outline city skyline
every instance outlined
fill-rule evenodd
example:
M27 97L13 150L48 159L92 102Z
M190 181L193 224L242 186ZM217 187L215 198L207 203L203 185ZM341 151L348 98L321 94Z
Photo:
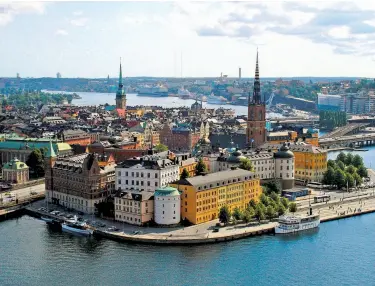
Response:
M216 77L222 73L232 77L238 77L238 67L242 68L242 77L253 77L256 51L259 46L262 77L303 77L346 76L371 77L375 58L370 46L375 42L375 4L364 1L350 2L313 2L305 3L291 2L224 2L216 3L203 1L198 3L186 2L90 2L20 2L0 5L0 36L5 45L0 45L0 52L3 56L0 72L1 77L13 77L18 73L23 77L55 77L58 71L65 77L89 77L93 78L116 77L120 56L122 60L124 77L144 76L165 77Z

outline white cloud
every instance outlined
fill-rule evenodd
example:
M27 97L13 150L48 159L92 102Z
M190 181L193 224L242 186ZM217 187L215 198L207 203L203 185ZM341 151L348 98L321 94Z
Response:
M28 14L33 13L42 14L45 12L45 8L47 4L48 3L38 2L10 2L6 3L0 3L0 26L4 26L8 24L13 21L16 16L22 14Z
M66 30L62 29L58 29L55 33L57 35L65 36L69 34Z
M70 20L70 23L75 26L85 26L87 23L88 22L88 18L87 18L81 17L83 18L78 18Z
M75 16L80 16L84 13L81 11L74 11L73 14Z
M350 31L349 27L345 26L341 26L339 27L334 27L330 29L329 28L328 34L332 37L338 39L344 39L349 38L350 34Z

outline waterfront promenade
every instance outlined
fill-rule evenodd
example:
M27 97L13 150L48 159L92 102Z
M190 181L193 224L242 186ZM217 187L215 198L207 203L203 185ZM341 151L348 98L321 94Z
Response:
M144 227L129 225L123 223L95 218L97 222L103 222L107 226L101 228L96 226L94 235L120 241L151 244L177 245L182 244L199 244L223 242L252 236L266 234L273 234L276 223L272 222L261 224L242 224L230 225L220 228L219 232L212 232L218 220L211 221L206 223L187 227L166 228ZM352 196L344 199L338 198L327 203L321 203L312 205L315 213L318 212L321 217L321 222L329 221L339 219L375 212L375 198L373 190L359 196ZM36 209L42 205L41 202L35 202L32 206L27 208L27 212L36 216L41 215ZM107 231L108 226L116 226L121 231ZM308 208L303 208L296 214L306 214ZM86 219L91 219L88 215ZM136 230L137 234L133 234Z

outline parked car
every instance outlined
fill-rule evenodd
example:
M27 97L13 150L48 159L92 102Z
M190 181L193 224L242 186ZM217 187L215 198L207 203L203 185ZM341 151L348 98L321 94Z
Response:
M67 213L66 218L70 219L74 217L72 214L68 214Z
M37 195L38 193L34 191L30 192L31 195Z
M84 213L80 211L78 211L78 215L84 215Z
M115 227L116 226L112 226L107 229L109 231L119 231L119 228Z

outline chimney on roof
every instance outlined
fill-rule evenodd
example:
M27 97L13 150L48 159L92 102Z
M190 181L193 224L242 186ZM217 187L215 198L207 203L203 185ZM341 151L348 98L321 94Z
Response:
M163 159L162 162L162 167L165 167L165 159Z

